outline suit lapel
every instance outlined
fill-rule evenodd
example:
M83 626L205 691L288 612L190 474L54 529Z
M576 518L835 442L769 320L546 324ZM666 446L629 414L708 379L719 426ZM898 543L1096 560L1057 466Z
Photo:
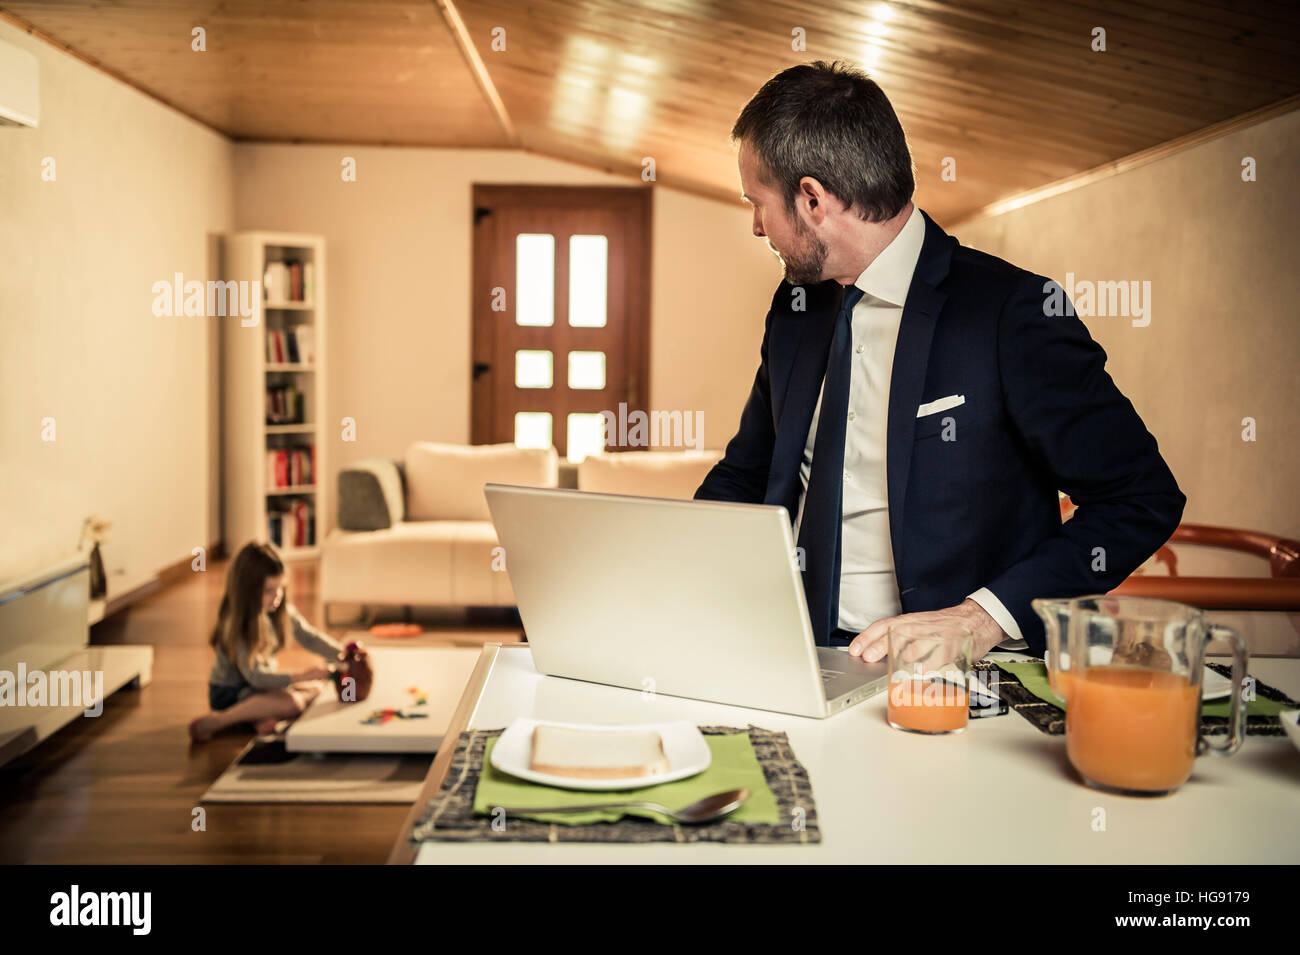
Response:
M914 439L916 414L923 391L935 325L948 295L935 288L947 275L955 241L923 213L926 229L922 249L904 306L892 366L887 420L886 461L888 504L892 547L896 574L902 567L904 507Z
M778 317L779 334L774 338L769 355L775 372L772 396L775 431L775 442L764 503L786 506L793 526L800 491L799 470L812 417L824 378L839 291L837 283L829 282L810 289L807 300L808 310L800 314L790 313Z
M793 523L796 514L799 485L799 471L813 414L826 370L833 316L820 315L806 320L804 332L799 339L776 429L776 440L769 477L767 502L786 505Z

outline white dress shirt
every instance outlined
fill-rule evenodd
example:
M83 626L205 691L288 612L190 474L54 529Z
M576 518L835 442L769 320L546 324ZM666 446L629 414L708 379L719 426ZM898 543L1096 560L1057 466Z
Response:
M893 559L888 512L886 453L888 401L895 348L904 305L924 240L924 219L916 206L902 228L853 283L864 293L852 313L852 361L844 453L842 536L838 627L859 633L875 621L902 613ZM970 595L1011 638L1000 647L1026 646L1014 618L986 587ZM821 404L820 396L806 440L800 471L802 489L796 522L796 540L809 480Z

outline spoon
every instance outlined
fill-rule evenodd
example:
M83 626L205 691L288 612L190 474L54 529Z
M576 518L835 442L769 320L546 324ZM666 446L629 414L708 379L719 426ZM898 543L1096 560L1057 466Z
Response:
M740 807L749 795L748 789L735 789L714 794L675 811L656 803L639 801L556 807L518 808L497 807L507 815L546 813L566 813L616 809L640 808L660 813L682 824L700 824L716 820L730 814Z

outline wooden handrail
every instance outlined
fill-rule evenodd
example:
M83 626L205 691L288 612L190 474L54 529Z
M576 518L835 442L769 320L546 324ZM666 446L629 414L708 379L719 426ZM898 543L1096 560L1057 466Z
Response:
M1132 575L1111 592L1173 600L1204 608L1295 612L1300 611L1300 542L1264 532L1212 525L1185 523L1178 526L1169 540L1154 556L1168 567L1169 576ZM1268 560L1271 577L1178 577L1176 555L1169 545L1174 543L1218 548L1252 555ZM1072 515L1076 507L1067 495L1060 494L1060 507L1063 521ZM1300 622L1293 619L1300 631Z
M1256 531L1201 524L1181 524L1170 539L1171 543L1184 543L1233 550L1269 560L1271 575L1276 578L1300 577L1300 542Z
M1156 576L1132 575L1111 592L1120 594L1167 599L1206 609L1231 609L1251 611L1300 611L1300 578L1237 578Z

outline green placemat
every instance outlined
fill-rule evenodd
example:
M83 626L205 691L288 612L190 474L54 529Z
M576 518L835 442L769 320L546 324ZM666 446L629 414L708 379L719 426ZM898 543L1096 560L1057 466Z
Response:
M1004 698L1020 713L1045 732L1055 734L1064 732L1063 710L1066 704L1050 689L1045 664L1041 661L1010 661L994 660L996 667L1015 678L1016 683L1010 686L1005 682L997 686ZM1247 702L1246 719L1246 732L1252 735L1283 735L1284 731L1277 718L1283 710L1296 708L1300 705L1275 688L1258 681L1255 685L1256 699ZM1203 702L1201 709L1203 732L1214 733L1225 728L1230 708L1228 698ZM1208 664L1214 671L1226 676L1230 674L1230 668L1219 664ZM1042 704L1047 704L1051 709L1045 712Z
M728 790L746 788L751 795L729 818L738 822L776 824L779 820L777 805L756 757L747 732L705 737L713 758L707 770L693 777L637 789L598 791L571 790L534 783L508 775L491 766L491 752L498 739L487 740L483 756L483 768L475 794L473 811L478 815L491 815L495 807L534 807L582 805L635 800L656 802L676 811L707 796ZM626 815L640 816L662 824L672 824L672 820L660 813L638 808L623 810L599 810L583 813L520 813L518 817L566 825L578 825L615 821Z
M585 793L540 786L498 775L486 758L501 729L473 730L460 734L438 793L425 803L409 837L412 844L433 841L656 843L808 844L821 842L816 805L806 770L796 758L785 733L754 727L700 726L714 754L714 764L699 777L642 789L631 793ZM617 814L612 821L591 821L510 816L490 811L489 804L531 806L544 797L554 806L561 793L565 804L623 796L648 797L674 808L696 799L694 789L709 793L741 785L752 790L745 806L721 820L701 825L663 824L660 820L630 813ZM479 799L480 784L488 787Z
M994 661L997 668L1008 672L1015 676L1023 687L1040 700L1045 701L1060 709L1064 709L1065 704L1050 688L1046 668L1044 662L1012 662Z

